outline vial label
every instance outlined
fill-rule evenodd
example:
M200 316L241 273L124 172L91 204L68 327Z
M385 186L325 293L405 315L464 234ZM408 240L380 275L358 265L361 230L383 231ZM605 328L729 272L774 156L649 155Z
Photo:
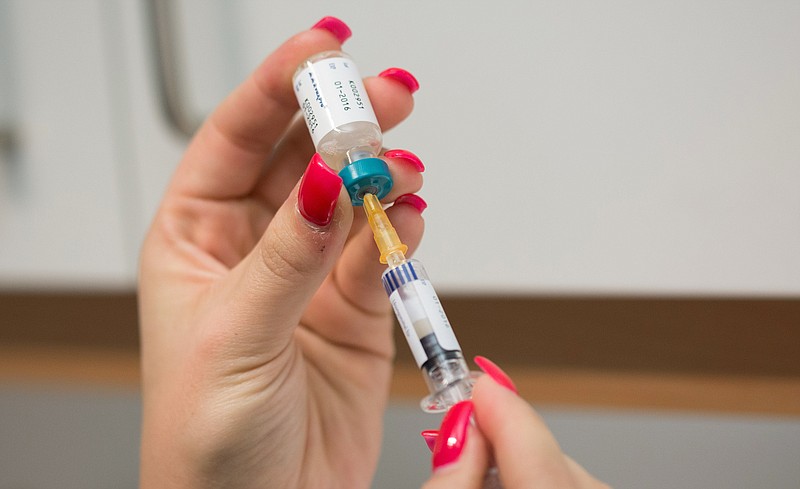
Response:
M408 282L390 293L389 299L417 364L420 368L428 359L421 342L422 337L433 332L439 344L444 350L453 351L461 351L460 347L442 306L430 282L424 279L419 279Z
M316 61L299 72L294 81L294 90L310 134L316 147L321 139L335 128L354 122L370 122L378 126L376 118L361 77L355 65L351 59L343 57L334 57Z

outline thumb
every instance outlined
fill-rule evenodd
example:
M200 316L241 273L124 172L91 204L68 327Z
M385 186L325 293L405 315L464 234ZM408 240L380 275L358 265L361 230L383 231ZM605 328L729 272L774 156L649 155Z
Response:
M471 420L472 418L473 405L471 401L463 401L453 406L443 419L433 451L433 459L434 471L430 479L424 484L423 489L448 489L452 488L481 489L488 466L489 457L487 445L482 435Z
M245 348L252 347L257 355L274 356L285 348L308 303L334 265L342 250L352 223L353 213L350 202L342 188L342 179L328 167L319 155L314 154L300 182L277 212L256 246L244 260L232 271L226 284L226 295L234 315L226 320L227 336ZM240 348L235 351L240 355L245 352Z

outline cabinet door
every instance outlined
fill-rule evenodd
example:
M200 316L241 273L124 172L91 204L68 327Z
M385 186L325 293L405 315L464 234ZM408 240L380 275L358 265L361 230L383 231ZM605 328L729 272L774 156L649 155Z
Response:
M61 2L19 0L0 2L5 41L3 71L6 123L15 135L16 148L0 156L0 287L7 288L70 286L102 287L131 285L134 274L134 263L126 259L135 247L136 235L126 229L126 202L126 193L136 186L135 175L124 167L127 155L119 135L114 106L113 44L107 41L113 34L105 23L104 2L84 0Z
M337 2L336 14L350 24L355 34L345 46L366 76L393 65L407 68L421 80L414 113L405 124L385 136L385 146L411 148L426 162L424 197L428 202L426 235L418 254L442 291L456 293L796 294L800 292L800 145L796 134L800 134L800 6L792 3L722 2L705 0L633 5L628 2L546 2L508 1L473 4L451 1L360 4L354 1ZM217 41L209 43L209 31L200 20L181 25L190 66L186 89L205 101L197 105L210 108L222 96L205 81L223 74L245 73L283 39L331 11L325 1L284 4L278 10L265 2L203 3L218 10ZM178 2L195 17L199 9ZM147 164L161 164L156 155Z
M169 180L190 138L181 128L176 128L172 120L176 117L182 118L186 125L198 124L248 73L256 62L243 60L243 47L250 43L239 35L243 21L237 16L242 2L194 2L186 0L148 1L122 0L115 3L113 17L124 42L124 82L129 110L126 115L128 142L134 150L131 169L142 184L136 191L137 217L135 227L140 242L157 209ZM164 75L176 82L177 93L166 95L160 87ZM167 76L159 71L159 56L168 56ZM166 45L159 44L159 33L166 38ZM280 38L279 32L267 49L276 44ZM169 115L170 107L173 103L179 106ZM166 12L171 15L155 19ZM173 96L172 103L165 99Z

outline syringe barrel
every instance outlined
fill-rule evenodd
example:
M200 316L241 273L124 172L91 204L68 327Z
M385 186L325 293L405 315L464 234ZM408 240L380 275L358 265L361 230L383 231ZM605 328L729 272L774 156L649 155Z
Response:
M399 323L417 364L422 370L431 395L423 401L423 409L434 412L444 410L457 402L471 397L471 376L457 340L438 297L421 262L411 259L396 267L388 269L382 276L383 283Z

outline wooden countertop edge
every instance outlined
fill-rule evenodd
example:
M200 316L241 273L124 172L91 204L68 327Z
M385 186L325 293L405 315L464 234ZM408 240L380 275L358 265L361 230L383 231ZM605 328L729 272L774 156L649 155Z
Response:
M0 381L5 382L112 386L138 389L140 379L139 354L136 350L64 346L54 346L0 345Z
M526 368L505 368L514 381L521 395L535 404L567 406L582 408L632 409L707 412L738 414L800 415L800 379L794 378L734 376L586 370L550 369ZM398 368L395 372L392 393L393 397L420 399L426 394L420 372L411 368Z
M519 388L521 395L535 404L570 406L582 408L636 409L800 416L800 379L792 377L767 377L583 370L545 369L530 367L513 367L506 369ZM0 382L111 387L138 389L140 377L138 352L128 350L68 347L0 345ZM395 370L391 391L392 399L415 402L426 394L420 371L410 365L399 365Z

